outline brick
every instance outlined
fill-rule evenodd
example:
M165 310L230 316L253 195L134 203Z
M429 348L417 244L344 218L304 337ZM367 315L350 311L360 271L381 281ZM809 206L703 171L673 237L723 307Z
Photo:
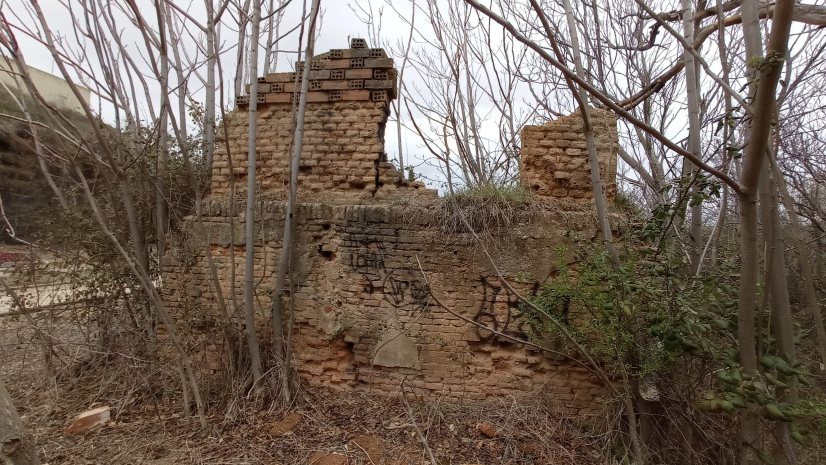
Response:
M392 89L396 82L389 80L365 80L364 83L364 88L369 89Z
M373 77L373 69L349 69L345 71L345 79L369 79Z
M349 101L368 100L370 99L371 92L367 90L348 90L341 93L342 94L341 100L345 101Z
M293 93L269 93L265 95L265 103L290 103Z
M334 81L321 81L321 89L326 90L345 90L349 88L348 83L350 81L342 80L336 80Z
M369 58L364 60L364 68L393 68L394 63L392 58Z
M269 73L264 76L266 82L271 82L284 83L292 81L293 73L279 72L281 73Z
M321 65L323 70L340 69L345 69L350 68L350 59L338 59L336 60L328 60L324 61Z

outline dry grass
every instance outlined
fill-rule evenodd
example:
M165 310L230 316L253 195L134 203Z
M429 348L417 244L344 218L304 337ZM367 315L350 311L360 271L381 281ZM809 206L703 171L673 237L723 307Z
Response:
M385 459L374 463L401 464L427 463L422 448L399 397L376 396L369 393L344 393L304 387L289 412L250 401L234 408L235 414L227 416L226 398L244 398L214 389L209 395L211 415L207 431L200 430L197 419L180 417L180 388L175 370L130 348L134 342L119 338L125 342L105 351L86 342L89 335L79 330L80 326L67 321L50 325L58 353L72 353L55 363L55 376L48 382L42 369L39 346L28 322L3 316L0 320L0 343L3 357L2 374L20 412L39 444L44 464L68 464L306 464L312 453L327 452L345 455L351 465L372 464L363 447L353 440L364 434L381 442ZM517 400L505 397L485 404L453 405L431 400L410 398L416 420L437 457L446 464L580 464L601 463L599 449L570 419L560 417L538 399ZM112 407L112 423L85 434L68 436L62 432L74 415L103 404ZM299 413L301 420L292 432L285 435L274 434L274 425L288 413ZM476 430L482 421L496 426L497 434L489 438Z
M436 227L442 234L454 236L469 232L468 225L475 233L488 237L501 235L520 225L527 224L542 218L551 218L562 223L588 224L593 221L593 208L591 204L562 199L547 199L537 198L519 185L513 186L493 186L464 189L438 199L431 205L409 209L408 221L426 223Z

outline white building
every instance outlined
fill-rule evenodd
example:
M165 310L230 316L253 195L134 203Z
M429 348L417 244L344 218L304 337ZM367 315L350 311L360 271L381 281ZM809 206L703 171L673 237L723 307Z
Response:
M27 70L39 92L48 103L62 110L67 110L81 113L83 110L80 102L72 91L69 85L64 79L27 65ZM0 55L0 81L14 93L18 93L18 81L20 91L29 97L29 92L22 79L16 63ZM88 103L90 99L91 91L86 87L76 84L79 91L84 101ZM0 84L0 92L6 92L5 88Z

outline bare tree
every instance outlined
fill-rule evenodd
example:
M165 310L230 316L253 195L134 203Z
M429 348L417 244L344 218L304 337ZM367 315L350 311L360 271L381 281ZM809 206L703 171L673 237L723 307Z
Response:
M251 22L252 27L250 48L249 67L250 88L249 92L250 100L248 108L247 185L247 195L245 225L245 257L244 280L244 317L246 329L246 335L252 368L253 380L253 386L257 386L263 377L260 349L257 336L255 317L255 214L257 185L256 180L257 168L256 164L257 152L257 115L258 93L258 56L261 16L261 2L255 1L253 7Z
M276 278L272 301L273 346L275 351L276 361L279 365L278 370L282 401L289 403L291 399L289 357L289 349L284 338L283 297L293 249L294 219L297 197L298 177L301 153L303 148L304 124L304 119L309 89L309 69L308 63L313 59L316 29L316 22L319 10L320 0L313 0L310 13L310 20L306 36L307 43L304 55L304 67L300 74L301 84L297 107L294 119L295 123L290 161L290 179L287 205L284 223L282 246L276 274ZM291 278L290 285L294 283ZM294 295L290 293L291 300Z

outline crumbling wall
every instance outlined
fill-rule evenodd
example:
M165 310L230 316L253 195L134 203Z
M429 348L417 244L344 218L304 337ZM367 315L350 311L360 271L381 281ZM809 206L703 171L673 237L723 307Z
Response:
M363 43L356 41L357 48L332 50L312 58L308 77L310 88L307 99L298 191L301 199L336 203L388 199L399 196L422 195L434 197L436 191L428 191L421 182L407 183L384 153L384 131L389 112L389 103L396 95L396 72L393 68L393 62L382 49L365 48ZM293 139L293 118L304 65L299 61L296 72L266 74L258 82L257 140L258 180L262 195L286 196ZM211 192L213 199L225 196L232 190L240 192L246 189L248 116L245 111L236 111L226 117L226 132L219 130L213 165ZM249 96L238 97L237 103L241 109L249 105Z
M400 205L331 205L303 203L297 212L296 249L294 256L294 293L290 306L294 309L293 350L296 370L307 383L340 389L396 393L402 379L420 394L434 395L455 401L488 399L504 393L539 393L566 412L588 412L599 406L595 399L604 393L601 384L575 361L575 354L552 355L527 348L463 320L438 304L434 297L451 311L496 331L520 338L530 337L517 297L507 290L469 233L446 233L439 225L432 206ZM559 249L574 240L588 240L594 234L588 209L564 214L542 215L488 239L487 245L505 278L527 296L553 277L561 260ZM187 332L201 335L202 341L192 344L199 365L220 371L222 351L219 327L222 318L209 278L205 255L194 240L184 255L168 256L164 263L164 298ZM204 230L194 229L192 234L208 237L225 299L241 302L244 260L243 223L223 215L227 206L212 205ZM267 336L275 262L280 252L280 238L274 237L283 225L283 202L265 206L258 230L259 245L255 265L258 311L261 335ZM236 282L233 289L229 278L234 264Z
M594 411L605 388L560 344L558 354L541 353L495 334L490 330L521 338L529 337L529 322L515 296L510 293L470 233L450 231L442 224L448 204L418 183L406 183L383 157L383 128L395 84L385 92L385 101L359 94L363 100L332 101L323 80L308 106L299 190L289 301L294 367L306 383L344 390L396 393L403 378L418 393L456 401L488 399L502 394L539 393L566 413ZM246 111L237 111L227 117L229 139L218 144L230 147L215 156L211 197L205 204L203 223L189 219L163 259L163 296L183 332L191 337L190 346L197 364L208 372L225 369L222 325L242 326L238 312L243 304L244 235L243 198L240 194L245 185ZM259 108L259 183L263 198L256 219L256 316L263 341L271 334L270 309L276 263L280 255L287 183L292 104L287 86L276 86L263 96ZM527 296L554 278L563 257L560 251L597 236L592 207L574 202L551 212L527 211L507 226L484 234L487 247L504 277ZM523 131L523 179L538 197L589 199L588 168L574 116ZM611 116L594 112L602 131L599 137L606 185L612 190L615 162L611 161ZM334 66L352 66L354 54L369 53L354 49L332 51L314 58L313 73ZM219 292L212 283L204 244L209 244L226 310L219 306ZM280 74L264 77L268 83L288 79ZM392 79L394 70L381 68Z
M593 199L593 194L588 157L582 119L578 111L571 115L558 118L543 125L523 127L521 135L521 183L535 195L542 197L589 201ZM610 200L614 197L616 190L617 151L618 147L616 123L616 116L610 111L599 109L591 109L591 117L599 162L600 175L606 195Z

